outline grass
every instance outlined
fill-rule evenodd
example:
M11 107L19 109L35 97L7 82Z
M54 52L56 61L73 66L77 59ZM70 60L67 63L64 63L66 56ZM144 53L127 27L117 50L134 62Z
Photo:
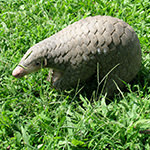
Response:
M113 0L109 1L81 0L36 0L0 0L0 149L21 150L46 150L80 150L119 149L140 149L150 150L150 134L140 134L139 132L150 128L150 52L150 4L149 0ZM91 15L110 15L122 19L131 25L137 33L139 38L142 50L142 65L141 70L135 80L131 83L126 85L128 90L123 92L123 96L116 96L107 104L104 96L99 101L93 98L91 102L83 93L74 94L73 92L69 93L60 93L51 88L49 83L46 81L47 69L20 79L16 79L10 74L29 47L62 29L68 25L74 22Z

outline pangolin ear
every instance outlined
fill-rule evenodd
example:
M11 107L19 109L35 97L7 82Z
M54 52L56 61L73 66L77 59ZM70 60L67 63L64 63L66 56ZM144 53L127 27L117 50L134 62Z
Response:
M43 63L43 64L46 68L47 64L47 60L48 59L44 58Z

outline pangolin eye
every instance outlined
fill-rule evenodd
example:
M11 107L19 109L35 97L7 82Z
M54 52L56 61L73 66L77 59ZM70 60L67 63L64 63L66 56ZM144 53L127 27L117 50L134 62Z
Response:
M36 62L35 64L36 66L40 66L40 62Z

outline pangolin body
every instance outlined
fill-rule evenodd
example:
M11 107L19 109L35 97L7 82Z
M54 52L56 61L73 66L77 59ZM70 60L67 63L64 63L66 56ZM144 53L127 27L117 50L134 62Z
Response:
M116 85L120 88L125 87L122 81L129 82L135 77L140 68L141 60L141 50L138 38L136 34L132 28L128 24L123 21L119 19L108 16L95 16L93 17L88 17L72 24L68 26L62 30L48 38L38 43L29 49L26 53L21 60L19 64L15 69L12 74L16 77L21 77L27 74L37 70L43 67L47 67L51 68L50 73L52 76L51 81L53 86L57 89L63 90L71 88L77 85L78 81L82 82L86 81L95 74L99 73L99 81L106 79L104 90L108 95L112 95L116 90Z

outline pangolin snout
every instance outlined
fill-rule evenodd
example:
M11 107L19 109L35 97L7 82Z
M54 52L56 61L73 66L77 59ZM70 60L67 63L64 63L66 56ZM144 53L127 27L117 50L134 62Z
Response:
M25 69L19 66L18 66L13 70L12 75L17 78L23 77L25 74Z

